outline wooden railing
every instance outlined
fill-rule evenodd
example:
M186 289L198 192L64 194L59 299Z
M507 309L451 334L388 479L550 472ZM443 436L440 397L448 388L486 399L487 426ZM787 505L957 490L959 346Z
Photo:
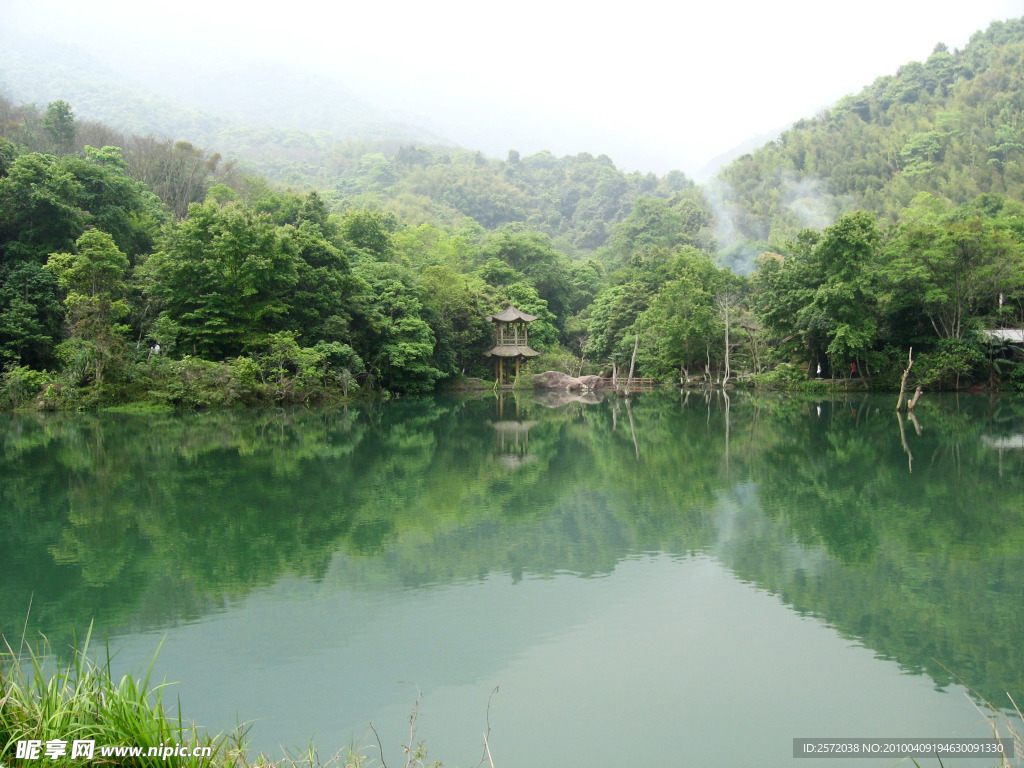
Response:
M618 377L617 379L607 378L602 379L603 383L610 387L627 388L632 391L652 391L655 386L655 379L650 377L634 377L631 379L627 377Z

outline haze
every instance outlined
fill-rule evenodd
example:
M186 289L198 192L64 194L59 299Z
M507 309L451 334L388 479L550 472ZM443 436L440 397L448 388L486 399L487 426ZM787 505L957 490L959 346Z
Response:
M525 155L546 149L558 155L585 152L609 155L621 168L664 173L676 167L699 179L709 162L755 136L768 137L911 60L924 60L940 40L955 49L993 21L1024 15L1024 1L927 2L916 0L864 0L854 6L810 0L668 4L651 0L612 5L524 0L514 4L443 0L433 3L327 3L320 0L247 4L181 0L173 4L142 4L134 0L0 0L0 23L11 33L46 37L74 45L154 87L176 78L201 78L203 88L231 87L218 81L218 72L268 59L277 67L329 76L364 101L471 149L501 158L513 147ZM274 103L266 103L267 121L286 125L289 116L274 114Z

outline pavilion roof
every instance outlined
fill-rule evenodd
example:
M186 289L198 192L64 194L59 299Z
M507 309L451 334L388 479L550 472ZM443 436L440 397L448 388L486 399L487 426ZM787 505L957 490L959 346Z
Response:
M529 323L539 318L523 312L510 303L506 309L496 315L486 316L486 320L490 322L513 322L520 321Z
M525 345L504 344L495 346L485 354L488 356L492 356L508 358L521 357L530 358L538 356L540 353Z

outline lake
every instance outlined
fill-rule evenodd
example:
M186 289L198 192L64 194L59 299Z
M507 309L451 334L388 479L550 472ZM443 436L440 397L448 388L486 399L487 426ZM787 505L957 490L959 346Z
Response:
M377 736L389 766L404 765L410 713L430 758L454 767L479 765L485 733L498 768L585 765L800 766L858 764L832 759L793 759L795 738L981 738L992 733L975 702L991 701L1005 716L1012 696L1024 705L1024 398L926 395L914 418L894 414L895 395L804 399L716 393L647 393L626 400L518 395L404 400L339 408L160 414L0 414L0 629L11 639L25 623L64 650L95 621L94 635L109 641L117 671L143 671L161 643L155 676L171 681L186 716L215 731L248 722L252 749L274 755L315 744L323 757L351 745L378 759ZM955 765L996 765L994 760L956 760Z

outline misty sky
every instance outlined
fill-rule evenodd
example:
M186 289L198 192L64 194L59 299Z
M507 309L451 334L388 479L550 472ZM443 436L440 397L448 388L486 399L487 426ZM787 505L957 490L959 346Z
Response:
M207 70L214 79L218 62L259 56L333 75L359 96L422 123L466 147L503 158L511 147L526 155L545 148L559 155L586 152L610 155L619 167L663 173L677 167L694 176L711 159L752 137L783 128L912 60L924 60L939 40L956 49L992 21L1024 15L1024 0L859 0L854 4L817 0L634 1L613 4L528 0L513 3L460 0L359 2L296 0L286 3L185 0L153 4L125 0L0 0L0 24L69 40L123 67L144 59L172 69L178 60L209 62Z

